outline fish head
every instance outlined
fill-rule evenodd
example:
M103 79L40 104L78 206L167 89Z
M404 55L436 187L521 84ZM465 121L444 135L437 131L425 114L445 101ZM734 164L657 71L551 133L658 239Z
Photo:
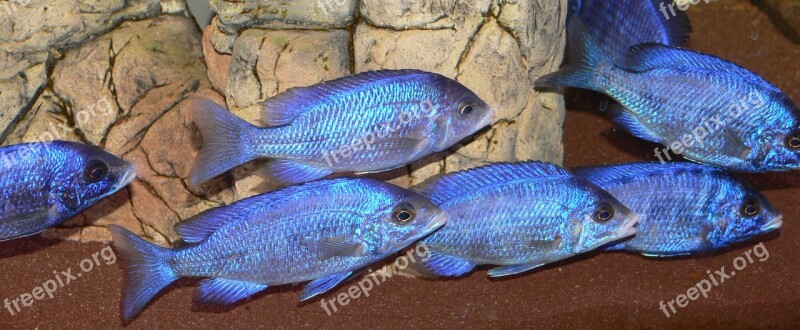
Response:
M625 238L635 234L635 226L638 220L638 215L622 204L610 194L588 183L583 184L588 187L588 193L581 202L582 207L575 209L570 218L568 232L564 235L569 238L567 242L567 247L571 253L577 254L593 250L605 244Z
M86 144L62 141L56 141L52 144L61 151L64 161L55 178L51 181L50 194L51 201L59 212L72 213L79 211L114 193L129 184L136 176L135 170L131 164L99 148Z
M782 224L782 215L767 199L755 189L743 182L734 182L721 198L724 202L717 210L718 214L709 219L708 225L709 229L705 238L713 247L720 248L735 243L747 240L758 235L777 230Z
M437 152L446 149L483 128L493 123L494 109L465 86L452 79L437 75L435 83L441 92L433 107L435 144L434 148Z
M370 222L365 235L371 237L371 245L376 247L375 253L381 255L393 253L413 243L434 232L446 223L447 219L445 212L423 196L390 184L385 184L390 186L392 198Z
M755 132L754 140L756 140L754 151L754 155L751 159L753 168L759 171L780 171L800 169L800 109L786 96L770 98L779 100L771 103L765 103L766 108L761 110L766 113L776 113L780 115L770 127L764 127Z

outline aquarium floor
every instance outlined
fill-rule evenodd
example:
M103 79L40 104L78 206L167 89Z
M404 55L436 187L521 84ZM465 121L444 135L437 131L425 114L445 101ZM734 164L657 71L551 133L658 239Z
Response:
M515 278L499 280L488 280L484 269L458 280L428 281L393 276L369 292L328 316L318 301L298 305L300 286L274 288L246 302L227 309L192 304L192 298L196 280L182 280L165 290L130 324L128 328L265 328L269 327L338 328L425 328L586 327L595 326L632 328L653 327L787 327L800 321L800 203L800 172L745 176L765 193L784 214L784 226L778 233L755 239L752 243L764 242L770 258L762 262L757 261L710 291L707 297L692 301L668 319L659 308L659 301L669 301L723 266L730 272L735 259L752 246L743 245L714 256L675 260L651 260L627 253L594 254L561 263ZM800 102L800 46L789 42L761 12L755 11L745 0L695 6L690 11L694 29L690 46L737 62L761 74L787 92L796 102ZM77 328L92 324L114 327L121 326L119 305L122 288L122 262L110 265L104 263L56 291L53 298L35 302L12 317L4 307L0 311L0 328ZM586 93L568 90L566 98L569 109L566 116L564 165L568 167L655 159L652 150L657 146L638 141L617 129L597 111L600 97ZM0 299L13 299L55 277L53 271L77 270L81 261L102 249L103 245L50 241L36 237L0 243ZM347 290L352 282L323 297L330 299Z

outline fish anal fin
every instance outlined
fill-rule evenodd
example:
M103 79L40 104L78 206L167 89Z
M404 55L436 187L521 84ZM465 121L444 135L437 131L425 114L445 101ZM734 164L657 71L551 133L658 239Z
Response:
M197 293L196 300L201 303L225 305L229 305L249 297L263 290L267 289L268 285L220 278L212 278L201 281L197 289Z
M303 292L300 298L301 301L304 301L326 292L332 289L349 278L354 272L344 272L323 277L312 281L305 285Z
M491 277L501 277L514 275L529 271L545 264L545 262L535 262L533 263L524 264L518 265L510 265L493 268L488 271L488 275Z

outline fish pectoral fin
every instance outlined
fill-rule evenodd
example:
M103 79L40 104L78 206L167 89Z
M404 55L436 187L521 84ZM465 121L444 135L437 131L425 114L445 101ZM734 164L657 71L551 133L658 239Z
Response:
M268 285L242 281L219 278L212 278L201 281L197 289L196 301L203 303L211 304L230 305L253 295L268 288Z
M746 160L750 153L752 149L746 145L743 141L735 132L730 129L726 128L724 131L724 141L722 146L718 149L720 153L729 156L737 158L741 160Z
M55 218L57 214L57 210L55 206L48 207L49 208L22 213L14 215L10 215L4 216L3 221L4 222L11 225L18 224L26 226L38 225L42 225L47 223L51 219Z
M408 267L412 272L424 277L434 278L437 277L454 277L461 276L471 271L475 268L476 264L471 261L429 249L429 256L427 260L419 260Z
M662 140L656 133L646 126L642 119L619 103L613 103L608 111L608 116L616 123L621 126L631 134L641 139L653 142L660 143Z
M21 237L32 235L40 232L55 224L53 221L58 219L55 206L49 208L40 210L13 215L6 216L2 219L5 229L3 233L0 233L0 241Z
M314 297L330 290L346 280L353 274L352 270L351 272L347 272L335 274L316 279L310 282L304 286L303 293L301 294L300 301L304 301Z
M385 137L387 138L380 139L374 143L373 143L367 148L375 148L376 150L387 151L392 151L408 153L410 151L418 151L419 147L426 142L425 140L413 138L403 137Z
M493 268L488 271L488 275L491 277L500 277L513 275L525 272L543 265L547 262L536 262L534 263L515 265L502 266Z
M254 173L269 180L284 185L293 185L306 182L315 181L331 174L332 171L315 168L301 163L289 160L281 160L280 159L270 161L261 169Z
M364 255L366 245L361 242L354 241L346 238L327 238L320 240L315 240L307 237L305 244L310 250L314 252L319 260L322 261L335 257L356 257Z
M527 247L534 249L537 251L547 251L556 250L562 241L560 237L555 238L557 239L547 240L532 240L528 242Z

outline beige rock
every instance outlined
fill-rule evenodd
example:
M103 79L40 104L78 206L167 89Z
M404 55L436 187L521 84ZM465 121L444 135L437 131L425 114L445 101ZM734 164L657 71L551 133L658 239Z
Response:
M245 1L231 0L210 0L211 9L216 12L219 20L218 29L211 30L214 48L220 53L230 53L235 39L240 31L251 28L284 29L320 29L341 28L351 24L356 10L356 0L249 0Z
M67 50L54 59L49 78L53 83L46 86L9 127L5 144L55 139L73 140L98 145L134 164L138 177L130 186L103 200L64 224L61 229L48 231L47 236L86 241L107 241L111 237L104 227L110 224L120 225L161 244L168 245L178 239L173 227L176 223L210 207L232 202L235 195L229 185L213 191L191 191L183 180L188 174L198 140L191 121L189 96L201 96L222 102L222 98L211 89L203 60L200 35L192 20L181 15L166 15L135 22L123 22L115 29L81 45Z

